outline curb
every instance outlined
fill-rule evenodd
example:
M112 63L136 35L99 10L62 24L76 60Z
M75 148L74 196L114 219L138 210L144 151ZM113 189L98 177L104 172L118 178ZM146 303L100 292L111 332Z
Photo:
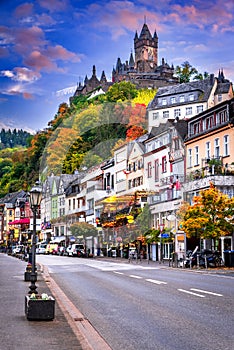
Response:
M110 346L106 342L80 311L76 307L69 299L50 275L47 267L39 263L42 274L42 276L51 292L54 296L67 321L80 343L83 350L111 350Z

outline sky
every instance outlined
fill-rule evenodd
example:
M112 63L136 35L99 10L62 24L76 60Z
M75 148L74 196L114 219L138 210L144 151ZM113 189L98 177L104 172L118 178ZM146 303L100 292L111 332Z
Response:
M180 66L183 62L187 61L202 73L206 72L218 75L219 69L223 69L226 78L234 83L234 0L228 0L160 0L156 1L150 0L125 1L111 0L92 1L88 0L39 0L35 1L7 0L0 0L0 128L15 128L33 132L45 129L50 121L54 119L60 103L65 102L69 103L69 98L73 95L77 84L83 83L85 76L91 78L93 65L95 65L98 79L104 69L107 80L111 81L112 68L116 66L117 58L120 57L122 62L128 60L131 52L134 48L133 41L136 31L140 34L141 29L145 20L152 34L156 30L159 40L159 63L164 58L169 65Z

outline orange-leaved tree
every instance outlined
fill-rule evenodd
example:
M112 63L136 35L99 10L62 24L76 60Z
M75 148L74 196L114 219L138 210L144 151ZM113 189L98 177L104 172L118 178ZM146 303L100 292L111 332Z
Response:
M195 236L200 237L205 239L214 238L218 238L221 236L232 235L233 231L234 217L234 197L230 198L217 189L215 187L211 182L210 188L206 190L202 190L199 195L193 198L193 204L188 207L181 223L183 229L186 233L188 237Z

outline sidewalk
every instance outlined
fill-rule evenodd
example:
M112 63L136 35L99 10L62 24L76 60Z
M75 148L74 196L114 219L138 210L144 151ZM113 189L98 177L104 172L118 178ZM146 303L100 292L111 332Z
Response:
M0 340L1 338L0 350L58 350L82 350L80 342L67 321L57 302L55 305L55 319L52 321L28 321L25 315L24 308L24 297L28 294L30 282L24 282L24 274L27 263L26 262L0 252L0 321L1 325L0 330ZM52 295L39 269L38 274L38 280L36 284L38 288L38 293L46 293Z

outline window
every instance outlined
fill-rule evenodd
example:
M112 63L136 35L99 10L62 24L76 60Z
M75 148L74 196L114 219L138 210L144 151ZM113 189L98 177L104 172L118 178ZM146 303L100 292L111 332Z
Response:
M181 110L179 109L175 109L174 111L174 115L175 119L176 117L180 117L181 115Z
M155 161L155 182L159 181L159 161L157 158Z
M162 158L162 173L168 172L167 171L167 163L166 156L165 156L163 157Z
M205 130L208 130L214 126L213 120L213 116L209 116L211 117L207 117L205 120L204 126Z
M191 168L192 166L192 149L188 149L188 167Z
M73 209L75 209L75 202L76 202L74 197L73 200Z
M189 94L189 101L194 101L194 95L193 94Z
M159 112L155 112L154 114L153 112L153 120L154 120L158 119L159 115Z
M152 177L152 163L150 162L148 162L148 168L147 166L148 174L148 178Z
M175 97L171 97L170 100L172 104L175 103L176 103L176 101Z
M185 102L185 98L184 95L181 95L179 99L181 103L184 102Z
M194 150L195 152L195 165L194 163L195 166L199 165L199 147L197 146L196 145Z
M196 107L197 114L198 113L204 112L203 111L203 105L200 105Z
M206 147L205 145L206 149L205 151L206 153L206 159L210 159L211 155L211 144L208 140L208 142L206 142Z
M186 107L186 115L192 115L192 107Z
M199 133L200 133L200 122L197 122L193 124L193 135L195 135Z
M227 156L230 154L229 151L229 135L225 135L224 138L224 153L223 151L224 154L222 155Z
M163 111L163 118L169 118L169 111Z
M222 94L218 94L218 102L221 102L222 100Z
M178 137L174 139L174 148L175 150L179 150L180 149L180 145L179 138Z
M162 100L162 105L167 105L167 101L164 97Z
M220 151L219 138L216 138L214 142L214 152L215 158L219 158L220 156Z

